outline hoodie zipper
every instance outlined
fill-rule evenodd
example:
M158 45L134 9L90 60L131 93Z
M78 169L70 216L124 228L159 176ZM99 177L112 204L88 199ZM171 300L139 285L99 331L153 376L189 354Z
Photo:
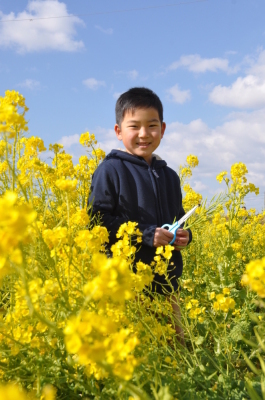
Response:
M159 190L157 181L156 181L159 177L159 176L156 171L152 166L148 166L148 169L152 184L155 196L156 202L157 212L158 226L162 226L163 222L162 222L161 203Z
M154 168L152 171L155 177L158 178L159 178L159 176Z

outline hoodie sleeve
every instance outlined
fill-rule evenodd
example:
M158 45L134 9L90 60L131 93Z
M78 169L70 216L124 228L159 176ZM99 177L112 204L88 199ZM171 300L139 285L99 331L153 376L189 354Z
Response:
M120 185L119 178L116 169L112 166L110 162L103 162L97 169L94 174L92 180L90 197L88 202L92 207L92 216L99 214L103 224L107 229L109 233L109 243L112 244L117 241L116 234L120 226L124 223L128 222L128 218L117 215L117 209L119 202ZM156 226L145 224L138 224L138 226L143 235L143 244L153 247L153 240Z

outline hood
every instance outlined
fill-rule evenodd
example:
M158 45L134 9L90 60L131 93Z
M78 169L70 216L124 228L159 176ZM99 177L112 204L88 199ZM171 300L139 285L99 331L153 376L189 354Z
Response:
M143 158L139 156L133 155L123 150L113 150L106 156L105 160L116 159L127 161L140 166L141 166L148 169L149 165ZM154 154L153 155L151 165L152 168L159 169L164 167L168 164L158 156Z

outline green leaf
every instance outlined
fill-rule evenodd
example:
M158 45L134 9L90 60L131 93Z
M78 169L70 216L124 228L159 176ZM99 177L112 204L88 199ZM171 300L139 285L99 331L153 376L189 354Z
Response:
M214 346L214 350L216 355L222 354L221 353L221 346L220 341L215 338L215 342L216 342Z
M251 399L252 400L262 400L262 399L257 393L253 387L251 381L250 381L246 379L246 384L247 390Z
M259 360L263 374L265 375L265 363L261 356L259 355L261 354L257 354L257 356Z
M264 340L262 340L257 330L257 327L254 327L254 332L257 338L259 344L263 351L265 351L265 347Z
M247 295L247 292L245 288L241 289L239 292L238 290L238 295L241 300L242 300L246 299Z
M249 367L252 371L253 372L257 375L260 375L261 374L261 370L257 369L255 365L253 363L244 352L242 349L241 351L246 362Z
M169 391L169 390L168 386L164 386L166 387L161 387L158 393L157 398L159 400L172 400L173 398Z
M240 235L239 235L238 231L234 230L233 231L232 236L233 234L233 240L237 240L240 239Z
M219 372L217 371L215 371L215 372L207 377L206 376L206 380L210 380L209 381Z
M240 325L235 325L232 329L230 333L229 332L229 336L232 340L237 342L238 341L242 340L242 336L241 327Z
M252 347L257 348L260 346L256 345L258 344L254 342L245 338L242 336L241 339L243 341L247 344Z
M204 341L204 337L202 336L200 336L196 338L195 343L197 345L201 345Z
M263 374L261 377L261 388L263 399L264 400L265 400L265 378Z
M233 251L232 247L228 247L226 251L224 252L224 256L228 257L226 258L231 258L234 254L234 249Z

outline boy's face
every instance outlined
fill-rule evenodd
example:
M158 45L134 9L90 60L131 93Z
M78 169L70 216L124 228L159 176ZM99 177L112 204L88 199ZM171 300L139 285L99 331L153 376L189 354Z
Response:
M166 126L164 122L161 124L157 110L153 108L148 108L144 109L140 108L134 111L134 113L130 112L125 113L121 126L120 127L117 123L114 128L118 139L122 141L128 153L142 157L151 165L152 154L159 145L161 140L163 137Z

